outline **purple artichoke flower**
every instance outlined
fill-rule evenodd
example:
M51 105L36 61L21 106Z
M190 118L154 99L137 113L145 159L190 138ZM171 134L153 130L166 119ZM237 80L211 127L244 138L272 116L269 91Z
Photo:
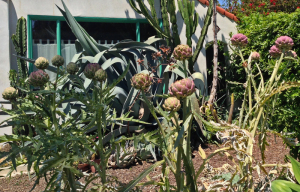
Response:
M46 72L42 70L37 70L39 71L32 72L30 75L28 80L29 84L30 84L37 87L41 87L45 85L49 80L49 76Z
M139 73L135 75L131 78L131 85L136 89L145 91L151 86L153 79L149 74L141 73Z
M246 36L242 34L236 34L231 38L231 42L233 46L240 47L244 47L248 44L248 40L247 36Z
M181 100L179 100L175 97L170 97L166 99L163 105L164 109L167 111L173 111L175 112L179 110L181 106L180 101Z
M87 65L84 70L84 75L89 79L94 79L94 78L96 71L98 71L100 69L100 65L97 63L91 63Z
M270 48L269 52L271 56L271 57L276 58L280 57L281 53L282 54L281 50L278 49L276 45L274 45Z
M193 81L193 80L186 78L185 79L179 80L171 84L170 88L169 86L169 91L170 95L177 97L179 99L183 99L192 94L195 92L195 85Z
M292 49L293 45L294 45L293 40L293 39L287 36L282 36L278 38L275 42L276 45L279 50L283 51L287 51L291 49Z
M252 60L256 61L260 60L260 54L257 52L253 52L251 58Z
M192 48L191 48L187 45L179 45L174 49L173 54L174 58L178 60L183 61L191 57L192 57Z

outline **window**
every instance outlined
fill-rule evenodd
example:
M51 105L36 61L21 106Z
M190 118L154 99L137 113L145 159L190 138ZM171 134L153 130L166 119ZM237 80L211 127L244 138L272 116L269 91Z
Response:
M76 52L75 47L75 42L76 38L62 16L42 16L28 15L28 58L35 58L42 56L46 58L50 61L54 55L59 55L63 56L65 60L65 64L69 63L73 56ZM147 21L146 19L110 18L100 18L78 17L76 19L83 28L100 44L114 44L125 39L130 39L143 42L152 36L156 35L156 31L152 27ZM32 64L29 64L29 72L36 70ZM51 79L55 78L54 75L49 72Z

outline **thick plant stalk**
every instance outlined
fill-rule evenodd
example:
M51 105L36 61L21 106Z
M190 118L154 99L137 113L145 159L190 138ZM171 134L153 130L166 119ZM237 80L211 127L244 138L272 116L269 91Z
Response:
M230 124L232 124L232 120L234 105L234 95L232 92L231 99L231 105L229 113L228 122Z
M169 34L170 34L169 18L169 16L167 10L167 0L161 0L161 8L163 23L163 27L165 32ZM169 47L171 44L171 39L169 38L167 42ZM152 7L151 8L152 10Z
M209 105L212 105L216 95L217 89L218 71L217 69L218 65L218 49L217 32L217 20L216 15L217 17L216 4L216 0L214 0L213 11L213 23L214 41L214 58L213 60L214 64L213 79L211 91L210 96L208 102Z
M181 43L179 36L178 29L177 21L176 17L176 13L175 10L176 12L175 0L167 0L167 8L168 8L167 10L170 16L170 20L172 24L172 29L173 35L172 33L173 43L173 47L175 47Z
M16 52L18 56L26 57L27 45L27 35L26 20L24 17L20 17L22 18L19 18L17 23L16 34L13 34L11 37ZM26 79L28 76L28 70L27 65L25 60L21 60L20 58L17 58L18 69L19 77Z
M208 28L211 23L211 18L213 14L213 0L210 0L209 3L209 5L204 22L203 28L202 28L200 36L196 46L196 48L192 57L192 63L194 63L196 62L198 57L201 50L202 49L206 34L207 34Z

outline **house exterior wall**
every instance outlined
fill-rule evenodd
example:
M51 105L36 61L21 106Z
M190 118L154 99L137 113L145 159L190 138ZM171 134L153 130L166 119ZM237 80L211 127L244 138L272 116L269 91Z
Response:
M1 58L0 66L3 68L0 71L1 78L0 85L0 94L7 87L9 86L8 74L9 70L9 63L11 69L17 69L16 58L17 57L11 56L15 52L10 37L14 32L15 34L17 19L22 16L26 19L28 15L39 15L58 16L62 16L56 5L63 8L61 0L0 0L0 39L2 43L0 47L0 60ZM144 18L143 16L135 12L130 6L128 0L89 0L85 1L79 0L64 0L72 15L76 16L95 17L118 18ZM236 23L223 15L218 13L217 18L217 22L221 30L218 34L218 39L228 44L230 32L236 33ZM211 24L202 49L197 62L195 65L195 70L203 73L206 82L206 57L205 44L213 40L212 24ZM196 10L200 16L199 23L200 27L198 27L194 36L192 37L193 41L193 50L194 50L200 34L203 23L208 7L195 0ZM179 12L177 12L178 24L180 36L182 44L186 43L185 28ZM156 0L156 5L157 14L160 15L160 9L159 0ZM0 121L5 117L0 115Z
M0 93L2 93L4 89L10 85L9 80L10 60L10 44L9 23L9 0L0 0L0 16L1 20L0 25L0 43L1 41L0 50ZM7 134L11 134L11 128L9 127L7 128L0 128L0 135ZM1 122L6 119L9 115L4 115L0 109L0 122ZM4 101L3 97L2 99L2 94L0 94L0 101ZM4 108L5 106L7 108L11 106L4 104Z

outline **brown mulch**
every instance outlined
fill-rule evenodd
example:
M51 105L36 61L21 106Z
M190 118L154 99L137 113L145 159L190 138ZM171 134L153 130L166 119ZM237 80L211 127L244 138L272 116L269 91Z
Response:
M281 138L276 137L276 140L272 134L267 139L269 146L267 146L265 154L266 158L266 163L271 164L284 163L284 158L289 152L289 150L283 142ZM8 178L0 178L0 192L28 192L32 187L34 183L34 180L29 180L27 175L20 175L10 179ZM124 169L108 169L107 172L110 175L117 177L121 183L126 184L132 180L152 164L153 163L142 162L141 164L137 164L128 168ZM225 163L231 164L230 160L228 160L226 156L217 155L210 160L210 165L215 168L220 167ZM196 170L200 167L203 161L198 153L194 152L195 157L193 159L194 166ZM261 158L260 151L258 147L258 143L256 138L255 146L253 150L254 158L259 161ZM204 150L207 156L211 153L220 148L216 145L208 145ZM159 174L161 174L161 167L160 167L150 173L150 178L157 178L154 180L159 180ZM46 181L41 180L39 185L32 191L37 192L43 191L46 185ZM175 179L171 172L170 177L170 183L175 185ZM144 191L154 191L154 188L150 186L142 189ZM100 182L100 179L93 182L96 183ZM146 181L145 179L142 181Z

